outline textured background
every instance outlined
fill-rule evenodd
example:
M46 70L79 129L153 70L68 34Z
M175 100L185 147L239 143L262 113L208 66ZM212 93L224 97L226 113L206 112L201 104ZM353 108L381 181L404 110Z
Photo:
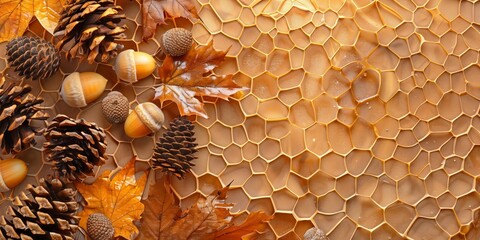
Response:
M472 239L474 232L464 236L473 227L480 208L479 182L480 168L480 75L479 59L480 43L480 2L453 0L330 0L295 1L245 0L198 0L200 20L194 23L180 19L158 29L154 40L142 42L140 1L119 0L128 18L124 23L128 26L126 47L154 54L160 59L158 39L165 30L176 25L192 29L196 43L205 44L212 38L216 50L229 50L226 62L217 72L234 74L238 84L252 88L243 98L227 101L205 98L205 107L210 119L196 118L196 134L200 148L196 165L184 181L173 181L173 189L185 207L191 205L199 195L208 195L212 190L232 182L229 200L236 203L235 211L243 212L263 210L275 216L264 238L298 239L309 227L316 226L326 232L331 239ZM59 97L59 90L63 77L74 71L96 71L109 79L105 95L111 90L122 91L128 98L133 106L152 99L158 73L133 85L119 82L110 64L89 64L62 59L61 70L48 80L15 82L33 84L35 94L45 98L45 107L51 114L62 113L96 122L107 130L109 162L97 172L123 165L137 154L139 170L147 168L156 136L133 140L124 135L122 125L109 125L101 115L99 100L82 109L70 109ZM29 163L29 174L26 181L12 192L2 195L1 199L18 194L27 183L33 183L51 170L40 153L43 140L39 137L37 146L18 156ZM0 44L0 67L8 82L14 79L14 71L6 67L5 44ZM28 34L52 39L37 22L32 22ZM178 113L171 103L165 109L167 123Z

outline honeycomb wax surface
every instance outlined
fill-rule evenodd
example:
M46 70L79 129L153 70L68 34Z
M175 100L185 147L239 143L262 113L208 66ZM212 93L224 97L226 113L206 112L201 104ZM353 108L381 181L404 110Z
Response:
M205 44L212 39L217 50L228 50L227 59L217 73L232 73L237 83L252 88L240 99L223 100L203 97L208 118L196 118L195 123L199 149L196 165L183 181L173 180L173 190L185 206L191 206L197 198L231 182L229 201L236 203L233 211L244 213L261 210L275 215L262 239L301 239L307 229L316 226L333 239L478 239L479 233L475 223L480 213L480 182L476 179L480 174L480 71L479 62L480 40L480 4L475 1L443 0L310 0L198 0L197 7L201 21L191 23L183 18L160 26L153 40L142 42L140 1L117 0L117 4L123 6L127 19L123 21L128 27L125 47L154 54L160 59L159 46L160 34L175 25L191 29L196 43ZM133 140L125 136L122 125L110 125L101 114L101 100L110 90L120 91L129 99L131 107L153 99L158 73L132 85L118 80L110 64L87 64L76 59L69 63L63 56L60 70L51 79L21 82L33 85L33 93L44 98L46 111L52 116L61 113L95 122L107 131L109 161L96 174L125 164L136 154L138 170L146 169L156 140L163 131L151 136ZM100 99L84 108L69 108L58 96L63 77L74 71L96 71L109 79L107 90ZM38 138L38 145L17 156L29 161L28 179L11 192L2 195L2 201L17 194L29 183L33 183L50 172L50 166L41 154L42 138ZM14 71L6 66L5 43L0 45L0 68L7 81L13 81ZM32 22L27 34L52 39L37 22ZM164 107L167 123L179 113L173 103Z

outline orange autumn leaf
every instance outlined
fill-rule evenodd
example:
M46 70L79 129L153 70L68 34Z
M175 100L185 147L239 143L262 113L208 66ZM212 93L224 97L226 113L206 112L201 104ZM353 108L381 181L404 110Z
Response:
M182 17L190 19L198 18L197 11L193 0L144 0L142 6L143 35L143 39L149 39L154 35L157 25L165 24L165 13L174 18L178 17Z
M60 13L67 0L0 0L0 42L9 41L14 38L23 35L33 17L35 15L43 27L52 34L57 24L60 17Z
M181 213L178 201L171 192L168 178L162 173L157 173L156 180L156 184L151 187L148 198L144 202L146 210L142 216L142 223L138 240L152 240L156 239L169 240L182 239L197 240L221 239L225 240L230 239L248 239L259 230L263 230L267 222L272 218L261 212L257 212L251 213L243 223L237 226L232 223L236 219L237 215L229 213L234 204L226 203L226 199L229 188L228 186L218 190L206 197L200 197L192 207L182 212Z
M79 225L86 230L86 222L89 215L95 213L104 213L111 221L115 230L115 237L120 236L130 240L138 234L138 230L132 221L139 220L144 209L144 205L140 202L146 181L146 174L143 174L139 179L135 179L135 170L134 166L135 160L135 156L122 170L118 169L112 172L106 171L91 185L80 183L75 183L76 187L87 203L83 210L79 215L81 218Z
M273 218L263 212L254 212L249 214L246 220L240 225L232 225L220 231L215 233L215 240L219 240L242 239L252 239L246 237L253 237L256 233L256 231L263 231L266 226L266 222L270 221Z
M195 96L206 96L217 97L226 100L233 94L247 89L236 84L233 80L231 74L227 75L217 75L211 72L220 65L225 60L226 52L220 51L216 51L213 47L213 43L211 40L207 46L194 45L186 55L178 58L174 58L167 55L159 69L159 74L161 82L155 90L155 95L154 99L158 99L162 102L169 100L176 103L180 111L180 115L197 115L208 118L202 104Z

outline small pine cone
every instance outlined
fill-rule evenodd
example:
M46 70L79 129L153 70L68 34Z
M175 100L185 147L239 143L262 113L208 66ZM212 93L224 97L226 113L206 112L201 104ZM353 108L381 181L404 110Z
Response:
M120 123L125 121L128 116L129 112L129 102L127 98L121 93L116 91L111 91L102 101L102 111L107 120L111 123L116 123L114 124Z
M41 130L32 126L32 120L46 120L48 115L39 109L36 105L43 103L43 99L35 97L34 95L29 92L33 89L29 85L19 86L9 85L9 86L0 90L0 141L3 154L18 153L35 143L34 136L41 134Z
M197 158L194 154L197 152L196 146L199 145L195 142L194 131L194 126L187 118L181 117L173 120L170 124L169 128L160 139L156 146L152 159L152 164L154 168L158 168L165 172L169 172L176 176L179 179L183 178L186 173L190 171L191 167L194 166L193 160Z
M12 200L12 206L9 206L4 214L0 218L0 239L44 239L73 240L73 234L77 231L78 227L79 218L76 214L79 206L76 200L77 191L67 187L60 179L45 179L43 178L39 180L40 186L27 185L26 192L22 192Z
M89 216L87 220L87 230L89 237L93 240L109 240L113 238L114 232L114 227L113 229L112 223L108 217L101 213L96 213L89 215Z
M60 50L65 45L73 39L74 43L67 51L67 60L80 55L83 58L87 58L89 63L98 62L106 62L111 58L117 55L117 51L123 49L123 45L116 43L116 40L125 38L126 26L117 26L121 20L126 18L124 14L119 14L122 8L116 5L114 0L89 1L90 0L69 0L60 17L59 23L55 30L54 36L61 36L61 40L56 44L56 48Z
M168 30L162 35L161 40L161 47L165 53L174 57L179 56L185 55L190 49L192 45L192 33L188 30L181 28L173 28Z
M76 120L60 114L55 117L49 125L45 133L46 142L44 144L44 150L47 155L47 160L54 163L53 169L66 181L83 180L85 177L94 175L93 168L104 164L106 160L106 136L103 129L99 128L95 123L90 123L83 119Z
M43 39L35 37L25 37L27 36L13 39L7 44L6 48L9 65L16 67L15 69L19 74L21 76L26 76L26 78L31 78L34 80L50 78L58 69L60 65L60 58L59 53L51 43Z

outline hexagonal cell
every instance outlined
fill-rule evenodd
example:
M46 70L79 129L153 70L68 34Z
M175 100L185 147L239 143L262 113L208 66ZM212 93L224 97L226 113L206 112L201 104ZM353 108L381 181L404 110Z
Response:
M277 211L293 211L293 210L296 205L298 198L294 193L285 188L274 192L272 195L272 200L274 204L276 212Z
M315 121L315 112L311 101L304 100L300 100L300 101L296 103L290 108L289 115L289 119L291 123L302 128L307 128L312 125Z
M435 199L430 197L423 199L416 207L418 214L419 217L431 218L436 217L440 210L440 209Z
M262 197L266 197L271 196L271 195L273 191L265 175L252 175L243 186L243 189L244 187L246 193L252 198Z
M309 191L317 196L321 196L333 190L334 189L336 180L332 177L322 171L318 172L308 179L309 187Z
M315 215L317 208L316 203L317 205L317 197L311 194L308 194L304 196L300 198L299 198L294 210L294 212L299 219L309 219Z
M316 121L317 121L321 123L327 124L333 121L337 116L338 110L339 112L339 107L337 102L334 98L330 97L327 95L321 94L323 95L320 95L312 101L315 110L316 116Z
M252 84L252 93L256 96L261 99L267 99L272 98L278 95L279 90L277 82L278 80L276 77L271 74L267 73L265 73L255 78L255 79Z
M268 55L266 66L268 71L276 76L280 76L285 74L289 72L291 68L290 63L290 59L289 54L286 50L273 50L273 52Z
M385 221L389 224L398 232L404 234L408 227L416 220L416 215L415 208L407 204L400 202L396 202L388 206L385 210Z
M317 172L319 169L319 164L320 160L317 156L307 151L293 158L291 162L292 162L291 167L291 171L298 174L303 177L307 179L313 174Z
M317 206L320 213L328 215L344 211L345 204L345 200L334 191L332 191L325 195L318 198L318 202Z
M410 204L413 205L415 204L424 197L426 193L425 186L422 180L414 177L415 176L409 175L403 179L398 182L398 196L400 200Z
M296 220L293 215L289 214L281 213L275 213L274 216L273 220L269 221L269 224L277 236L281 236L286 234L293 229L296 223Z
M376 202L379 206L383 207L387 207L401 197L399 197L399 193L397 197L397 186L395 181L384 175L379 178L378 183L374 192L372 196L372 200Z
M263 54L259 52L254 49L248 48L244 48L241 52L238 57L239 70L246 74L250 76L255 77L265 72L266 67L265 64L266 60L266 56Z
M466 173L461 172L454 175L449 176L449 183L448 185L450 193L451 193L457 198L462 196L474 190L474 178Z

